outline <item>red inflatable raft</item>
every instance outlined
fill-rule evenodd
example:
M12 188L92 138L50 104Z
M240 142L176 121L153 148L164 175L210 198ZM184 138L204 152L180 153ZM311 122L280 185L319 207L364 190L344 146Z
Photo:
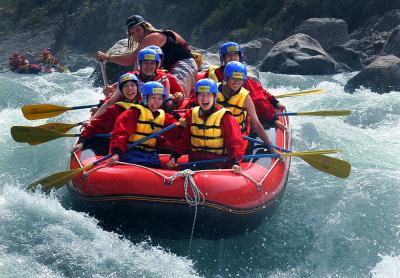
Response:
M230 169L173 171L165 168L156 169L124 163L109 167L103 163L85 172L74 177L68 185L69 192L84 206L100 208L110 213L110 209L120 208L124 211L131 211L158 215L165 220L166 215L174 219L185 218L192 220L196 211L196 221L202 225L220 226L224 229L238 230L254 227L267 217L276 208L285 189L290 163L290 157L278 159L274 158L263 158L251 161L246 161L241 164L243 171L242 175L236 175ZM83 151L72 155L70 162L70 170L75 169L89 164L102 157L95 154L95 147L89 147ZM291 141L290 131L286 132L280 129L271 128L267 131L270 138L278 147L290 149ZM249 152L258 153L266 151L261 147L249 146ZM161 155L161 160L163 167L168 160L169 154ZM281 121L285 122L289 127L288 118L281 117ZM178 161L183 162L188 159L184 157Z

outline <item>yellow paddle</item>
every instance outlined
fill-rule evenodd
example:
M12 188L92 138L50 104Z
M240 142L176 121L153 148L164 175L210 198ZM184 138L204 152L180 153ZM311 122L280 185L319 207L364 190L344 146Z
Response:
M49 123L37 126L39 128L47 129L59 132L64 133L75 127L83 124L83 122L78 122L80 123Z
M89 105L81 106L69 107L61 106L50 104L36 104L32 105L26 105L21 108L24 116L26 119L31 120L41 119L55 117L67 111L72 110L80 109L91 108L98 105Z
M284 153L280 153L280 156L296 156L301 158L308 164L316 169L340 178L346 178L349 176L351 169L351 164L346 161L324 155L329 153L325 151L316 151L294 152L290 152L289 150L278 147L274 145L270 146ZM246 140L263 145L265 145L263 141L252 138L247 136L242 136Z
M321 110L323 111L319 111L299 112L280 112L276 113L276 115L281 116L345 116L351 114L351 110Z
M53 189L57 189L61 187L77 174L86 170L112 157L112 154L110 154L94 162L83 167L67 171L59 172L46 177L36 181L30 184L26 189L26 190L31 192L36 190L37 186L42 185L42 187L45 192L49 192ZM135 142L129 145L129 148L132 148L150 139L158 136L165 132L170 130L181 124L181 121L171 125L154 133Z
M283 98L296 96L300 96L312 94L317 94L322 93L326 91L325 89L314 89L312 90L308 90L295 92L291 92L282 94L274 95L275 98Z
M13 138L16 142L24 143L28 143L31 145L36 145L40 144L60 138L65 137L79 137L81 134L76 134L62 133L54 130L46 129L40 127L20 126L13 126L11 129L11 134ZM96 134L95 137L109 137L109 134Z
M301 157L304 161L316 169L335 176L341 178L347 178L349 175L351 171L351 164L346 161L331 157L324 155L317 155L313 156L305 156Z
M258 158L273 157L277 158L285 156L293 156L298 157L302 159L307 163L316 169L329 174L342 178L347 178L349 175L351 169L351 165L347 162L342 160L324 155L321 154L325 154L334 153L338 150L320 150L316 151L296 152L263 154L247 155L243 156L243 160ZM215 163L227 161L230 159L226 158L218 158L220 159L215 159L198 161L178 164L180 166L189 166L193 165Z

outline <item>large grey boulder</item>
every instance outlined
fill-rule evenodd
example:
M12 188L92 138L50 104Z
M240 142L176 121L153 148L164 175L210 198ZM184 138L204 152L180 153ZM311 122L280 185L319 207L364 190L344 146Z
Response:
M260 71L269 71L275 73L289 74L310 75L333 74L337 72L337 64L333 59L321 46L316 40L305 34L296 34L276 44L268 53L260 67Z
M274 42L266 38L259 38L257 39L256 39L240 45L242 47L246 61L249 64L256 64L262 61L262 60L269 51L275 44Z
M356 51L342 46L336 46L331 48L327 51L332 57L336 62L344 64L351 69L349 70L352 71L358 71L364 68L363 60L367 59L367 55L364 53L360 51Z
M293 31L293 34L302 33L310 36L318 41L325 50L327 50L331 48L342 44L348 41L348 28L347 24L344 20L335 18L311 18L306 20Z
M69 70L72 72L74 72L80 69L88 67L94 67L98 64L97 60L93 57L88 56L84 54L75 53L71 51L63 51L57 56L61 62L62 65L67 65Z
M387 55L380 57L373 62L358 74L349 80L345 86L344 90L347 92L352 93L358 88L362 86L366 88L369 88L373 91L380 94L387 93L394 91L400 91L400 58L393 55Z
M398 57L400 57L400 25L399 25L392 31L389 37L385 42L383 48L381 52L381 56L382 55L392 54Z

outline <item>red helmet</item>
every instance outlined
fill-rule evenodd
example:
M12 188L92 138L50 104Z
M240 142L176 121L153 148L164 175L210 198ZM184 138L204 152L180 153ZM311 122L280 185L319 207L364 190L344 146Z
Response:
M51 54L51 49L49 48L44 48L42 52L44 54Z

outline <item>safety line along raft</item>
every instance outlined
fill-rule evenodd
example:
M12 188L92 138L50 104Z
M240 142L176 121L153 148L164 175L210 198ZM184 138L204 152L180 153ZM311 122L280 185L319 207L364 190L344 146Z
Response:
M104 210L111 213L111 209L119 209L145 212L158 215L162 218L166 215L184 219L193 219L195 209L197 205L196 216L198 222L215 227L219 226L223 229L235 231L254 228L273 212L278 205L285 190L290 164L290 157L274 158L264 158L242 162L241 165L243 170L241 175L234 174L230 169L200 170L196 171L189 170L175 171L166 169L165 165L169 158L169 154L160 155L162 169L157 169L126 163L119 163L111 167L102 164L84 173L80 173L73 178L68 185L68 189L80 204ZM89 147L81 152L73 153L70 160L70 170L82 167L91 163L102 157L96 154L96 147ZM291 143L290 127L288 131L272 128L267 131L271 141L278 147L290 149ZM249 146L250 152L255 153L266 152L261 146ZM288 117L279 117L288 126ZM183 156L178 162L187 162L187 157Z

